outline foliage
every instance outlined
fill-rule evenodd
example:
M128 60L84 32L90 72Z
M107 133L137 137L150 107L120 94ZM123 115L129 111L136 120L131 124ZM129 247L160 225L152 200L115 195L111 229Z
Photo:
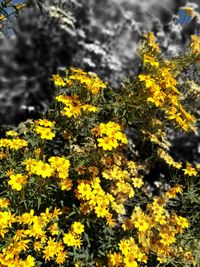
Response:
M56 95L48 111L42 118L21 123L18 128L6 131L4 137L0 139L0 175L1 179L0 220L1 251L0 262L2 267L7 266L125 266L186 266L198 264L198 253L199 239L191 243L192 233L200 231L197 223L200 212L196 202L194 212L187 213L187 204L183 213L178 207L185 204L186 199L190 199L190 204L198 191L192 193L191 189L199 174L200 165L175 161L169 154L170 143L167 134L172 127L177 131L195 131L195 117L186 110L177 79L183 68L199 60L199 37L194 37L197 42L193 42L185 55L175 59L166 59L161 52L152 32L146 34L137 52L144 64L139 75L133 79L124 83L120 89L114 89L101 80L96 74L73 68L68 69L52 76L52 80L56 87ZM166 170L166 181L168 181L168 188L157 195L152 194L147 175L155 165ZM130 127L134 128L135 136L131 140L129 131Z

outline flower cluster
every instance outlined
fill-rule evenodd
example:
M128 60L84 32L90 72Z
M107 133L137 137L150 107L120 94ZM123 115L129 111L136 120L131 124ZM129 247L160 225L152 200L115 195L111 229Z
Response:
M94 73L87 73L80 69L70 68L69 72L65 73L69 76L64 78L57 74L55 75L53 75L53 80L55 85L58 86L63 87L67 85L68 86L72 87L77 85L81 85L89 92L94 95L98 94L100 90L104 89L106 88L106 84Z
M184 175L193 176L197 176L198 174L198 167L197 165L195 169L192 165L193 164L191 164L188 162L186 162L186 168L182 170L184 171Z
M175 246L176 240L176 236L184 231L189 225L188 221L184 218L173 213L171 214L165 209L165 205L170 198L175 198L177 194L182 192L181 186L177 185L168 190L163 197L156 197L151 204L149 203L145 212L139 207L135 207L130 219L125 219L122 227L126 232L134 229L137 233L136 238L130 237L121 239L118 244L119 252L109 253L109 266L133 266L137 267L142 263L147 263L149 252L152 251L157 255L157 260L161 263L165 263L172 256L184 254L180 246L177 251Z
M35 159L29 158L23 161L22 164L25 165L25 168L28 173L29 176L36 175L37 175L45 179L45 178L54 177L58 177L59 179L59 184L62 190L71 190L72 186L72 181L68 177L69 173L70 161L62 157L50 157L48 160L49 163L46 163L41 160L37 160Z
M38 266L42 264L50 266L104 266L115 267L154 266L180 260L180 266L194 262L192 247L187 244L185 233L190 221L185 216L175 205L186 194L187 186L183 183L190 177L190 185L200 170L200 164L194 166L190 163L177 162L169 153L170 142L167 133L170 123L163 118L163 112L167 117L171 107L178 109L185 124L183 129L193 129L190 123L194 119L183 108L179 100L178 82L172 72L172 67L158 56L160 51L153 35L149 33L145 38L149 43L148 51L143 54L144 70L135 81L123 85L120 91L109 88L102 90L106 86L98 77L80 70L71 69L66 72L66 78L54 74L53 79L58 89L55 99L45 117L33 122L29 121L20 126L16 131L10 130L5 133L5 138L0 139L0 176L1 180L0 217L0 239L2 244L0 252L0 266ZM155 197L147 177L155 166L163 163L167 174L178 173L175 181L170 182L173 186L168 190L159 188L159 194ZM180 126L180 122L175 117L174 124ZM41 139L54 141L45 142Z
M63 239L64 244L67 244L65 245L70 246L80 248L82 244L82 242L80 238L82 233L84 232L84 225L82 223L78 222L75 222L71 225L71 229L67 232L69 233L65 233Z
M57 86L62 87L66 86L66 83L63 79L59 74L54 74L56 75L52 75L52 79L56 87Z
M8 183L14 191L15 190L20 191L25 184L26 184L27 178L28 176L27 175L17 174L15 175L10 175Z
M109 209L110 203L114 200L112 195L108 193L105 192L102 188L100 184L100 179L97 177L90 182L84 181L80 181L80 182L77 188L77 195L78 199L82 199L86 203L83 203L82 208L83 212L84 211L83 206L85 209L87 205L88 211L90 211L94 210L98 218L99 217L105 217L110 216Z
M177 169L179 169L183 171L185 176L197 176L198 174L198 169L197 164L196 168L192 166L193 165L188 162L186 162L186 166L184 169L181 162L177 162L172 158L174 157L170 156L168 152L164 150L159 148L157 151L158 156L166 162L168 166L171 166Z
M73 185L72 180L68 178L69 174L70 161L62 157L50 157L48 161L50 162L50 165L53 170L57 175L60 179L59 180L59 184L62 190L67 190L67 191L71 190Z
M137 163L132 161L128 161L123 155L117 154L112 157L108 156L102 159L102 164L103 170L101 174L98 169L94 167L88 167L89 172L91 172L93 177L92 180L79 180L78 183L79 183L76 191L76 195L79 200L81 200L81 210L84 214L88 214L92 212L96 214L98 218L105 218L108 225L114 228L116 214L124 215L126 212L125 208L125 204L128 199L132 199L135 195L135 191L136 191L144 185L141 173L139 177L139 171L141 170L141 166ZM106 190L101 186L106 182L104 181L109 181ZM86 168L84 174L87 172Z
M67 257L67 253L65 244L70 245L67 244L65 235L63 232L62 237L63 241L58 241L56 237L58 236L60 230L58 225L59 217L62 213L59 209L55 208L51 213L48 208L42 213L36 215L33 209L28 212L18 215L5 210L0 212L0 219L1 217L0 226L0 235L4 238L11 233L12 229L14 225L18 224L18 229L13 233L8 246L3 249L0 254L0 263L2 267L7 266L26 266L31 267L36 266L34 255L35 252L42 257L45 262L53 260L58 264L62 264ZM74 234L79 234L84 231L84 227L79 222L75 222L72 226L74 229ZM26 252L30 252L26 258L22 258L20 254ZM31 249L32 253L30 253Z
M37 121L35 121L35 132L40 135L41 139L51 140L55 137L55 133L52 132L52 130L55 124L55 122L52 122L46 119L40 119Z
M148 51L142 52L144 63L144 75L143 73L138 76L139 80L143 86L143 90L142 94L146 95L147 101L151 103L164 112L168 120L174 121L185 131L189 131L196 129L192 126L196 120L193 116L188 113L180 103L180 98L181 94L177 87L176 72L172 70L177 67L173 64L169 64L168 60L160 60L159 64L159 57L157 45L154 38L152 37L152 41L147 45L149 46ZM153 46L154 50L151 50Z
M62 241L58 241L57 238L61 231L58 224L59 222L59 218L62 214L61 210L56 208L51 213L48 208L42 213L36 215L33 209L21 215L17 215L5 210L0 212L0 236L4 238L11 232L14 224L20 225L19 229L14 232L14 234L10 240L9 246L3 249L0 255L0 263L2 267L11 265L18 266L26 266L31 267L35 266L35 259L32 255L33 252L38 254L47 262L53 261L58 264L64 263L67 257L67 247L76 247L80 248L81 244L81 235L84 231L84 225L78 221L74 221L68 229L68 233L62 232ZM30 254L24 259L20 258L20 253L31 250L33 251L30 256ZM4 208L4 209L8 208L9 202L4 198L4 204L0 206L0 209Z
M74 95L72 96L62 95L58 95L56 98L57 101L63 103L64 105L64 107L61 113L63 116L67 116L69 118L73 117L75 118L81 115L81 112L97 112L98 110L98 108L92 105L88 104L83 104L79 101L78 96Z
M158 156L165 161L168 165L173 167L177 169L180 169L182 167L182 163L178 162L177 162L173 159L174 158L170 156L168 152L163 149L159 148L157 151Z
M68 79L66 81L67 85L71 86L76 85L76 83L83 85L86 89L94 95L98 94L100 90L104 89L106 88L106 84L94 73L87 73L80 69L71 68L70 71Z
M156 43L156 39L154 33L152 32L148 32L148 33L144 35L144 37L147 43L150 48L151 53L160 53L160 48L158 44ZM158 62L156 63L152 64L156 66L158 67L159 66ZM145 46L145 43L144 44Z
M128 140L125 134L122 133L122 130L120 125L114 122L111 122L111 121L107 123L102 123L94 128L93 127L92 132L96 137L100 137L98 138L97 139L98 143L98 147L102 147L104 151L105 150L112 150L113 148L117 148L119 145L128 143Z
M28 144L26 140L25 140L17 137L12 139L2 138L0 140L0 149L4 148L8 148L12 150L17 150L28 146Z

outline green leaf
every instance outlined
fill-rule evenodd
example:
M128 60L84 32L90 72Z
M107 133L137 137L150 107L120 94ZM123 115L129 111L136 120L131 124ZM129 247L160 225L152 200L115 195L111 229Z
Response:
M38 200L37 207L39 211L41 204L41 197L39 195Z

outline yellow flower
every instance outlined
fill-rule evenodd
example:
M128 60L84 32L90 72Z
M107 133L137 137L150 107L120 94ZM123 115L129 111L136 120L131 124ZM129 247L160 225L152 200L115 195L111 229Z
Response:
M151 87L155 85L155 80L150 77L152 76L148 75L145 75L141 74L138 76L140 81L144 81L146 86L146 88L147 88Z
M197 263L194 258L194 256L192 252L193 251L185 251L183 255L184 259L186 262L186 263L193 264L191 265L196 266L197 264Z
M74 235L73 234L69 232L70 233L64 234L63 239L64 244L66 244L68 246L76 246L77 242L76 244L76 239Z
M44 222L48 222L52 219L53 215L53 214L49 212L49 208L46 208L45 213L41 213L40 216Z
M25 231L23 230L17 230L13 238L13 239L15 242L25 238L26 236Z
M71 104L71 105L66 106L61 113L63 116L66 116L70 118L73 117L71 116L75 117L79 116L81 113L81 105L78 106L77 104L76 106Z
M114 252L114 253L111 254L111 252L108 256L109 262L108 266L111 267L116 267L121 266L122 262L123 259L121 254L119 253Z
M20 252L25 251L29 249L28 243L31 242L31 239L22 239L18 241L13 245L16 247L16 251L19 253L22 253Z
M16 131L10 130L6 132L6 136L17 137L19 135Z
M160 91L160 94L156 95L152 95L152 97L148 97L147 100L149 102L150 102L154 103L156 107L162 107L164 99L162 94Z
M148 44L152 49L153 50L157 52L160 52L160 49L157 43L156 44L156 39L154 33L152 32L149 32L143 36L146 38L146 39L148 43Z
M112 150L112 149L117 147L118 145L117 141L114 139L112 139L108 137L103 137L105 138L98 138L97 140L98 142L98 146L103 148L103 150Z
M128 161L127 165L130 170L136 170L137 172L137 164L133 161Z
M173 166L175 168L180 169L182 165L180 164L182 163L176 162L175 162L173 158L164 150L160 148L157 150L157 152L159 157L163 159L169 166Z
M41 238L42 241L42 237L44 239L46 239L45 232L43 229L43 227L44 227L42 222L40 222L39 217L35 217L37 218L34 218L33 224L31 226L29 230L27 230L27 234L28 233L30 237Z
M7 208L10 204L10 200L6 198L1 198L0 201L0 208Z
M153 219L154 219L155 222L161 224L159 225L163 225L167 223L167 221L168 217L166 215L156 214L155 214Z
M134 187L137 188L141 188L143 184L144 184L142 179L140 178L132 178L132 182Z
M38 125L46 127L50 127L51 128L55 126L55 121L50 121L46 119L38 119L40 120L36 120L35 123Z
M182 113L188 121L195 122L196 122L196 118L189 114L182 106L183 105L179 105L179 108Z
M0 160L5 159L6 159L7 155L3 152L0 152Z
M86 183L82 182L78 185L77 190L78 188L78 193L84 198L89 199L91 195L91 188L89 184L84 184Z
M63 180L65 180L69 182L68 184L70 184L70 179L67 180L67 178L69 175L69 170L67 166L65 165L64 164L62 169L61 167L58 171L58 177L62 179ZM61 183L63 182L65 181L61 181Z
M122 239L118 244L118 246L123 255L127 255L129 253L130 247L128 241L126 239Z
M119 214L123 215L127 212L126 211L123 204L118 204L114 202L111 203L112 205L113 210Z
M52 132L52 128L54 127L55 123L55 121L50 121L46 119L40 119L35 121L35 130L37 134L39 134L42 139L52 140L55 136L55 133Z
M56 74L57 75L52 75L54 84L57 86L61 86L62 87L66 86L66 83L65 82L60 75Z
M55 242L55 239L53 239L50 237L47 242L47 244L43 250L44 251L42 251L44 255L43 254L43 259L44 257L45 261L49 260L48 261L52 259L54 259L54 258L56 255L59 249L58 248L59 243Z
M196 35L192 35L191 38L192 41L191 44L192 51L193 53L198 55L199 53L200 55L200 37Z
M99 93L100 90L106 88L106 84L94 73L87 73L81 70L82 69L77 69L71 68L70 71L71 71L71 75L69 75L69 78L67 82L70 86L74 83L72 82L77 82L82 85L90 92L95 95Z
M155 58L147 54L144 54L143 59L144 59L144 63L148 63L152 66L159 67L159 63L158 60L157 62Z
M134 266L138 266L136 261L139 256L141 262L142 258L143 254L141 255L139 248L135 242L134 238L132 237L128 238L130 239L125 239L121 240L118 244L120 250L123 255L123 263L126 264L122 266L130 266L128 267Z
M73 185L73 183L71 179L62 179L59 183L59 185L61 189L61 190L65 190L68 191L72 189Z
M140 208L136 207L134 212L132 213L131 217L131 221L134 225L136 229L137 228L139 232L146 232L151 226L151 222L150 218L146 215L144 213Z
M37 251L41 251L42 247L42 243L37 241L35 241L33 245L34 246L34 250Z
M7 228L2 228L1 226L0 231L0 235L3 239L5 236L9 231L9 229Z
M9 145L10 149L14 149L17 150L24 147L27 147L28 145L27 141L23 139L17 138L15 139L10 140Z
M82 240L80 238L76 238L75 240L75 244L73 245L77 248L80 248L82 245Z
M182 193L183 189L182 190L182 186L177 184L178 185L176 185L168 190L165 194L166 197L169 198L175 198L177 194L178 193Z
M164 214L165 210L162 204L158 203L155 201L154 201L152 205L149 206L151 206L151 210L153 211L154 216L157 215L162 216L160 215Z
M108 214L109 213L107 207L104 205L97 205L94 209L96 214L97 214L98 219L100 217L106 217Z
M20 223L27 224L31 225L34 221L35 217L34 215L34 211L32 208L29 213L23 213L22 215L18 217L18 220Z
M123 266L128 267L138 267L138 264L136 260L135 259L135 254L132 252L130 252L124 259L123 261L125 265Z
M48 227L48 229L52 235L58 235L59 231L58 224L56 223L54 223Z
M102 123L94 128L93 127L92 132L95 136L99 136L102 138L97 138L98 144L98 146L103 148L103 150L113 150L111 149L116 148L121 144L127 144L128 142L126 135L121 132L121 126L118 124L114 122L110 122L106 123Z
M134 225L138 230L138 231L142 232L146 232L149 228L150 227L149 223L142 218L138 218L134 223Z
M55 256L53 255L52 254L49 248L47 247L46 246L43 250L43 259L44 257L46 263L46 261L50 261L51 260L51 256Z
M25 165L26 172L27 171L31 173L35 173L35 168L37 164L37 161L35 159L29 158L25 160L22 162L22 165Z
M51 140L55 137L55 133L52 132L50 128L48 128L40 126L36 126L35 129L36 133L40 135L41 139L44 139Z
M1 138L0 141L0 147L9 147L10 142L11 140L3 138Z
M78 98L73 97L73 98L69 96L65 95L59 95L54 98L59 102L64 103L62 104L68 105L72 103L72 100L76 100Z
M27 176L25 175L19 174L15 174L17 175L11 175L10 177L10 181L9 179L8 183L11 187L13 189L19 191L22 189L23 185L25 185L27 181Z
M176 239L174 235L170 233L160 232L159 235L161 238L160 242L164 245L167 246L171 245L172 244L176 241Z
M26 261L25 259L22 263L21 261L20 267L34 267L35 265L35 258L30 255L28 255L26 259Z
M149 233L147 232L138 232L138 241L144 250L144 251L148 253L152 245L151 243L151 239Z
M189 226L188 220L187 219L180 216L179 217L179 221L178 225L179 225L183 228L188 228Z
M126 195L130 198L134 197L135 192L134 191L131 185L131 184L128 183L123 181L124 180L118 180L120 181L116 183L116 187L115 192L113 192L114 195L121 194Z
M66 251L64 251L64 247L61 251L61 249L57 252L56 257L54 260L57 264L64 264L65 261L68 256Z
M41 148L37 148L34 150L34 154L36 158L40 158L39 157L41 154Z
M10 214L12 213L9 211L0 211L0 229L3 228L11 227L12 223L16 222L16 220L14 214Z
M193 168L191 164L187 162L186 164L186 168L184 169L183 170L185 175L192 176L197 176L198 173L196 169L194 167Z
M81 115L81 111L96 112L98 111L98 108L92 105L88 104L82 105L80 101L79 100L78 96L74 95L70 96L62 95L60 95L56 97L56 100L63 103L64 105L64 107L61 113L64 116L66 116L70 118L72 117L76 118L77 116Z
M175 215L172 217L175 222L177 227L178 227L178 231L181 233L182 233L184 229L189 227L189 223L187 219L181 216Z
M111 227L115 227L116 225L116 221L117 220L113 219L112 214L108 213L106 216L106 221L108 226L109 225Z
M97 112L98 110L98 108L92 105L86 104L82 106L83 111L93 112Z
M59 172L63 172L64 169L65 173L66 171L67 173L70 166L70 162L69 160L64 158L65 157L53 157L55 156L51 157L47 160L50 162L51 167ZM62 177L59 175L60 178L67 178L66 174L67 175L66 173L64 177Z
M129 143L128 142L126 135L119 131L117 131L117 132L113 134L114 138L119 141L120 141L125 144Z
M57 219L58 221L58 216L61 215L62 215L62 211L58 208L58 210L55 206L53 213L52 212L52 217Z
M74 222L72 225L73 232L76 234L78 234L78 235L83 233L84 231L84 225L82 223L78 222Z
M38 161L36 166L35 167L35 174L36 174L43 177L44 178L52 176L53 172L53 170L49 164L47 163L43 163L42 161Z

